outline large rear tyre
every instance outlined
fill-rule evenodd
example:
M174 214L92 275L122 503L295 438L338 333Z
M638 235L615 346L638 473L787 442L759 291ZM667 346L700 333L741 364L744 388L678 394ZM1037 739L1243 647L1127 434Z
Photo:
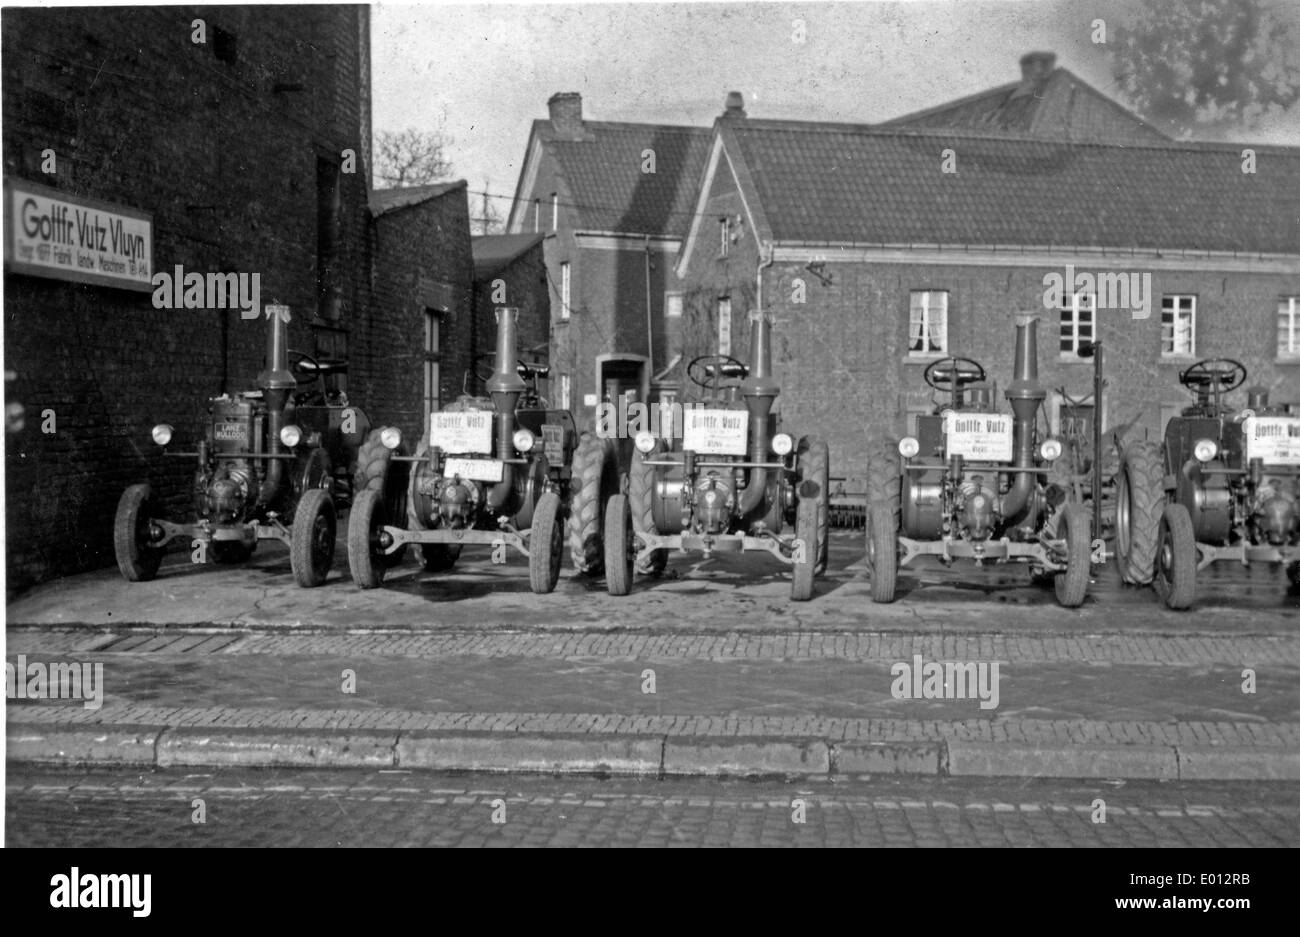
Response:
M384 446L381 440L381 434L384 428L376 428L370 432L359 449L353 477L353 489L354 499L362 490L383 489L385 479L394 451Z
M894 522L894 529L897 530L900 516L901 463L896 441L888 439L881 439L872 443L869 452L867 468L867 512L869 520L872 507L878 504L886 505L891 512Z
M605 509L604 536L604 562L607 591L610 595L623 596L630 592L633 574L634 540L629 502L626 495L616 494L609 499Z
M646 457L639 449L633 453L628 482L628 497L634 534L658 534L653 515L653 499L656 467L645 464ZM669 550L657 549L651 552L648 562L636 562L635 572L659 577L667 566Z
M309 588L321 585L325 580L333 564L336 538L336 513L331 495L323 489L311 489L304 494L296 507L291 531L290 554L291 566L295 580L300 587Z
M163 551L150 545L150 528L155 509L150 485L138 484L126 488L119 501L114 523L114 549L119 569L126 580L133 582L152 580L156 575L162 558Z
M574 453L571 472L571 500L567 529L571 559L575 570L585 575L600 575L604 562L603 539L604 515L607 499L619 490L617 458L605 441L591 433L583 433Z
M1163 462L1159 449L1150 442L1137 442L1124 449L1116 482L1116 557L1123 582L1144 585L1153 580L1161 519L1166 500L1163 485Z
M873 603L889 603L895 600L898 559L898 539L896 518L887 504L878 503L868 509L867 528L867 562L870 572Z
M530 589L537 594L549 594L554 590L559 577L564 541L563 525L559 515L560 501L558 494L550 490L541 496L535 507L529 542Z
M1091 570L1091 536L1089 511L1083 504L1069 503L1065 507L1059 521L1057 535L1066 542L1066 570L1055 573L1054 580L1056 599L1061 606L1069 608L1077 607L1085 601Z
M1161 517L1153 583L1156 591L1169 609L1185 610L1193 604L1195 597L1195 582L1197 567L1197 553L1194 529L1187 508L1182 504L1168 503Z
M806 499L812 499L817 505L816 526L818 549L816 560L815 575L822 575L828 566L829 536L829 445L815 436L807 436L800 440L798 454L799 481L797 491L800 505Z
M806 498L800 500L797 506L795 528L796 536L802 543L803 548L792 565L792 575L791 598L795 601L806 601L812 598L821 546L819 538L819 507L816 498Z
M375 489L366 489L358 495L352 507L349 518L347 540L349 568L355 583L362 589L376 588L381 584L388 566L387 558L379 544L379 537L385 524L385 512L382 500L382 491Z

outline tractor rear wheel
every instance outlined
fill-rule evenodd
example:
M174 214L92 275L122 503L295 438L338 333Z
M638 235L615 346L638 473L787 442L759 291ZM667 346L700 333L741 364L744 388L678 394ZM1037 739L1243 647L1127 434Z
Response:
M1145 585L1153 580L1160 524L1165 502L1165 494L1162 483L1163 463L1159 449L1150 442L1137 442L1124 449L1116 482L1116 556L1122 579L1125 583Z
M384 428L376 428L371 431L358 450L353 480L353 494L354 498L362 491L370 489L383 489L384 482L394 451L384 446L381 440L381 434Z
M617 460L611 449L602 439L591 433L583 433L573 456L571 475L571 502L567 528L571 557L575 570L582 574L599 575L603 564L603 519L607 499L619 489Z
M1084 505L1077 503L1067 503L1061 515L1057 530L1058 537L1066 542L1066 570L1055 573L1054 580L1056 597L1061 606L1071 608L1080 606L1085 599L1091 570L1091 546L1090 513Z
M298 586L309 588L319 586L325 581L332 566L335 552L336 532L336 512L330 493L318 488L307 491L298 502L291 531L290 552L291 568Z
M126 580L133 582L152 580L156 575L164 552L160 549L150 546L149 530L155 509L150 485L138 484L126 488L119 501L114 524L114 548L119 569Z
M823 575L828 565L829 535L829 445L818 437L810 435L801 439L798 448L798 463L799 479L796 491L799 505L810 498L817 504L817 515L816 526L818 549L814 574ZM798 525L798 516L796 510L796 528Z
M869 451L867 469L867 513L869 522L871 509L875 504L883 504L889 507L893 516L896 530L900 515L901 464L896 442L887 439L876 441Z
M886 504L878 503L868 508L867 531L867 562L871 577L872 600L877 603L889 603L895 600L898 559L898 549L897 522L895 516Z
M633 574L633 533L631 525L631 513L627 495L617 494L611 497L606 505L603 537L604 549L604 561L607 590L610 595L623 596L630 592Z
M633 454L628 481L628 493L634 534L658 534L653 515L653 503L656 467L645 464L645 455L637 449ZM669 550L656 548L651 554L647 563L636 562L635 572L659 577L667 566Z
M529 540L530 589L537 594L549 594L554 590L559 577L564 541L564 526L559 514L561 502L557 493L548 490L539 499L535 508Z
M213 540L211 544L213 558L218 564L231 565L243 563L249 560L255 549L256 541L249 543L238 540Z
M379 536L385 524L385 512L380 489L365 489L356 497L349 516L347 542L349 567L354 580L361 589L375 588L381 584L389 564L379 544Z
M1191 606L1195 598L1195 582L1197 567L1197 553L1194 529L1187 508L1182 504L1168 503L1161 518L1153 584L1157 593L1169 609L1184 610Z

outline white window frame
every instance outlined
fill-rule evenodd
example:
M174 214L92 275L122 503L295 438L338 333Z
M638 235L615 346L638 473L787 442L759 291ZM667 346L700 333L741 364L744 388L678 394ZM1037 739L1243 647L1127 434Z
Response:
M724 217L719 220L720 238L719 258L725 258L729 255L730 237L730 217Z
M558 230L558 193L552 193L552 231Z
M684 304L684 293L676 291L665 292L664 305L665 318L672 319L680 318L683 316Z
M949 340L949 290L910 290L909 295L907 352L908 357L922 359L942 358L948 354ZM913 349L912 324L912 312L914 305L914 299L917 295L921 297L921 333L916 338L923 338L926 346L931 346L935 330L931 322L932 313L943 312L942 324L941 347L936 350L931 348ZM933 305L935 297L942 297L941 307L936 309Z
M561 283L561 296L560 317L561 321L569 321L571 314L571 303L572 281L571 262L565 261L560 263Z
M570 409L571 380L571 376L567 371L558 375L558 408L565 410Z
M731 355L732 316L732 306L730 297L719 297L718 302L718 355Z
M441 389L440 385L442 352L441 347L443 315L439 310L426 309L425 317L424 370L424 424L428 424L431 414L441 408Z
M1196 354L1196 294L1166 294L1162 296L1161 321L1161 358L1193 358ZM1189 319L1189 336L1187 348L1183 350L1178 349L1178 333L1179 317L1186 314ZM1172 321L1166 325L1165 318L1167 313L1172 313ZM1170 347L1166 348L1166 328L1170 329L1168 343Z
M1281 361L1300 361L1300 296L1279 296L1278 307L1278 336L1277 359Z
M1096 295L1091 293L1073 293L1058 311L1060 315L1060 332L1059 339L1069 339L1072 348L1067 349L1058 347L1060 358L1074 360L1079 357L1079 348L1082 340L1080 333L1084 324L1081 320L1084 313L1088 316L1087 328L1090 334L1089 341L1095 342L1097 322L1096 309Z

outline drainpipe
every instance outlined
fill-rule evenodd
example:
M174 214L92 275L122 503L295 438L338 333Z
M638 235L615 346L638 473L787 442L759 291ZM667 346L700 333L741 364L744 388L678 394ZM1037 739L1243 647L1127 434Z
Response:
M765 462L768 447L767 426L773 403L781 390L771 375L771 342L770 325L763 308L763 272L774 264L774 251L767 244L767 259L759 262L756 277L756 317L751 330L750 373L740 387L748 411L750 432L749 453L751 462ZM762 468L750 469L749 483L739 495L738 510L743 517L760 507L767 488L767 470Z
M651 251L648 233L644 238L645 250L645 291L647 338L647 352L649 376L654 374L653 335L653 326L651 276Z

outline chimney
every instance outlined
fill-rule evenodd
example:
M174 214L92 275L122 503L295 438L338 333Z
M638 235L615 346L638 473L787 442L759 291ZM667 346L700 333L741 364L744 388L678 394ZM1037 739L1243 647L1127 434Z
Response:
M728 93L725 102L725 109L723 117L745 118L747 115L744 105L744 101L742 93L738 91L732 91Z
M568 138L577 139L581 137L583 128L581 94L576 92L560 92L553 95L547 102L551 123L556 133Z
M1056 54L1052 52L1037 51L1025 54L1020 60L1022 76L1020 91L1035 90L1049 77L1055 67Z

